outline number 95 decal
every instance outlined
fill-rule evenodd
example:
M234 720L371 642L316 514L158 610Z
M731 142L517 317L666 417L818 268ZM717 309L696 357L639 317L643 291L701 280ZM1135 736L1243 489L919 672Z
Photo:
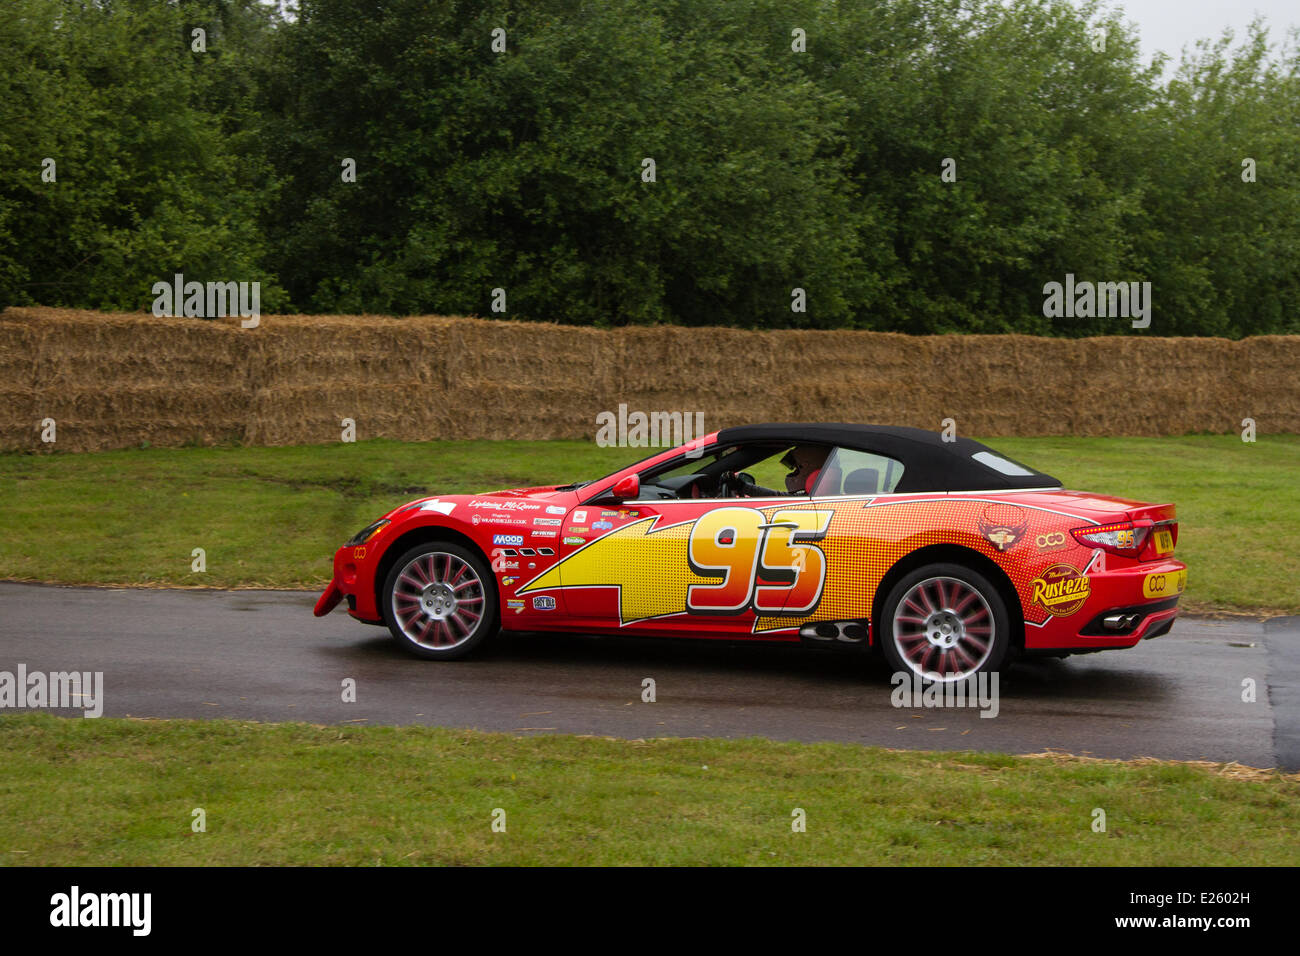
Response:
M822 549L812 542L824 539L833 511L783 509L775 511L770 522L760 511L748 508L720 508L698 518L689 537L688 559L692 571L704 577L724 576L720 584L692 584L688 589L686 610L698 613L741 613L751 609L759 615L803 615L813 610L820 600L826 577L826 560Z

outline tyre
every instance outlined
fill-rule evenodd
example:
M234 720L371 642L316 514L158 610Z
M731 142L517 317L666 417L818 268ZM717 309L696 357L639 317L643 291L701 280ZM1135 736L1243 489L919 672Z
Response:
M384 620L395 639L410 652L422 658L449 660L466 657L496 632L498 615L495 585L488 566L482 557L472 550L451 542L429 542L412 547L394 563L384 582L381 603Z
M881 608L879 633L882 651L895 672L910 672L929 682L958 682L982 672L998 671L1005 661L1011 642L1011 629L1006 605L998 589L982 574L962 565L943 563L921 567L904 576L890 591Z

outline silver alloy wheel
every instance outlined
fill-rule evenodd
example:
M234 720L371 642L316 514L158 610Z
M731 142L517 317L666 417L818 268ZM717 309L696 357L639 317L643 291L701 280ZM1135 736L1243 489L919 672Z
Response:
M420 646L443 651L457 647L473 636L483 617L485 594L483 582L470 564L455 554L435 551L418 555L405 565L397 575L391 597L392 616L407 639Z
M893 639L895 647L904 662L912 671L928 680L947 683L963 680L974 674L988 659L994 646L995 622L989 605L979 590L962 580L950 577L932 577L919 582L908 591L898 603L893 619Z

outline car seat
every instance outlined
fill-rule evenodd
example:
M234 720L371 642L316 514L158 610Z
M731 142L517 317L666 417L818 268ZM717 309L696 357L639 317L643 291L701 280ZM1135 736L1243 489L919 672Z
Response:
M860 468L851 472L845 479L843 493L847 495L861 495L878 493L880 488L880 474L877 469L867 468Z

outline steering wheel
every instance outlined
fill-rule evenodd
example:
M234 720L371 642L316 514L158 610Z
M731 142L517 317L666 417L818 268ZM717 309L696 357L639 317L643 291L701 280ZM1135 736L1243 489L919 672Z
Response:
M733 471L723 471L718 478L718 486L721 497L745 497L744 490L752 486L752 482L746 481L746 476L739 475Z

